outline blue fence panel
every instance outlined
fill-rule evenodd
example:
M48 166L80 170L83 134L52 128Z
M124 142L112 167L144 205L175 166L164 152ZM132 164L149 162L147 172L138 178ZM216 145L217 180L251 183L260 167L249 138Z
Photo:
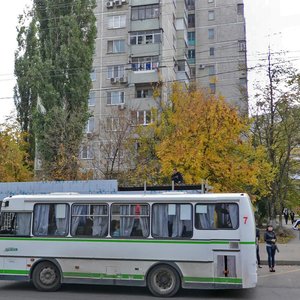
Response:
M117 193L118 189L118 185L117 180L90 180L86 181L53 181L31 182L0 183L0 201L4 198L8 196L16 195L45 194L59 192L76 192L82 194L96 194L113 193Z

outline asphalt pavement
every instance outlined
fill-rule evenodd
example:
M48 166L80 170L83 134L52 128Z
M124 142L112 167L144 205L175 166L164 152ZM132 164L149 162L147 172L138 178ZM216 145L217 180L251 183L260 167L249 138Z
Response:
M300 231L293 230L291 222L289 221L287 225L284 225L284 227L290 230L294 236L294 238L287 243L285 244L278 244L278 246L279 252L276 252L275 259L276 265L300 265ZM261 264L263 265L267 265L267 256L266 247L265 243L260 243L259 248L260 246L260 252ZM264 232L262 229L260 232L261 240L263 240Z

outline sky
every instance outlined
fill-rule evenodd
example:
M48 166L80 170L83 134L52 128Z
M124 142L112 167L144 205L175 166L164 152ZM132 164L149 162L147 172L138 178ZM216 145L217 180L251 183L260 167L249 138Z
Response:
M255 66L261 59L265 58L270 44L271 52L288 51L286 55L291 61L294 66L300 70L300 40L299 36L300 28L300 0L244 0L245 6L245 10L247 37L248 67ZM15 111L13 97L13 87L15 84L14 73L14 53L16 49L16 29L18 17L23 11L26 5L30 4L33 0L15 0L3 1L0 2L0 36L1 40L0 55L0 123L4 121L6 116ZM250 98L253 83L257 75L250 72L248 76L249 82Z

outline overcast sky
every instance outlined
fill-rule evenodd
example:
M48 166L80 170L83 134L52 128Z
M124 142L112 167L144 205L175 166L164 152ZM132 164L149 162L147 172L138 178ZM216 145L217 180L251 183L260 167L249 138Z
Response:
M267 53L269 43L273 52L282 50L289 51L287 55L292 61L294 65L300 69L300 41L299 37L300 27L300 0L244 0L245 8L247 34L248 62L249 67L255 65L261 57ZM0 36L1 40L0 57L0 123L4 121L5 116L9 115L14 109L13 98L13 87L15 83L13 74L14 64L14 53L16 49L16 28L18 15L21 14L26 4L30 4L32 0L11 0L7 1L1 1L0 6ZM250 90L255 76L249 73L249 86Z

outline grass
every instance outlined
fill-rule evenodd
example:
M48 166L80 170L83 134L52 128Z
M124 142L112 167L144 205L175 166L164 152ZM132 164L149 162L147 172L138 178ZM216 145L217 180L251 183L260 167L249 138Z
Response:
M277 239L277 243L280 244L285 244L289 242L291 240L295 238L295 236L292 230L282 227L277 227L275 230L276 235ZM260 229L260 243L264 243L264 235L265 229Z

